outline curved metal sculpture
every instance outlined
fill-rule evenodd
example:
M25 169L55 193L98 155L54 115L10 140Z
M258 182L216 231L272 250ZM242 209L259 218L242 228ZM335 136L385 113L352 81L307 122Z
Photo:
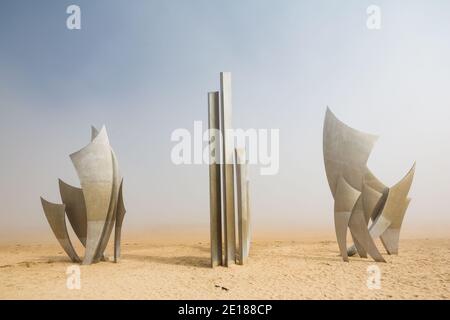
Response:
M65 205L52 203L47 201L41 197L41 201L45 215L49 223L52 230L61 246L71 259L74 262L81 262L81 260L77 254L70 240L66 225L65 218Z
M391 188L389 190L382 212L374 221L370 228L370 233L373 238L380 238L388 254L398 254L398 248L400 229L407 209L411 200L408 196L413 180L415 172L415 163L407 174L401 181Z
M352 210L355 206L360 196L360 192L348 184L345 179L341 177L338 181L335 193L334 216L335 226L335 230L337 238L339 248L341 252L344 261L349 261L346 253L346 248L347 228L349 224L350 218L352 214Z
M407 196L413 180L415 169L415 164L408 174L396 185L391 188L387 187L374 176L367 166L367 162L378 136L376 136L358 131L344 124L327 108L324 124L323 139L323 148L325 168L330 189L335 201L334 210L335 229L340 252L344 261L348 261L348 257L358 253L361 257L366 258L368 253L375 261L381 262L385 261L375 244L374 239L380 237L383 244L388 254L397 254L400 228L410 200ZM350 231L354 244L348 250L346 245L347 227ZM368 226L372 220L372 225Z
M70 185L59 179L59 185L60 193L62 201L65 206L65 211L72 227L75 233L82 244L86 247L87 229L87 224L86 207L83 192L81 188L74 187Z
M114 257L116 262L120 251L120 234L125 211L122 194L122 179L119 172L118 165L115 155L110 145L105 126L99 131L92 126L91 133L91 142L79 151L70 155L81 184L81 188L73 187L59 179L60 192L63 204L58 207L59 216L65 217L64 212L66 212L73 229L80 241L86 247L83 264L89 264L104 259L104 252L115 224L116 224ZM48 219L49 204L42 202ZM71 258L73 247L69 251L64 248Z
M106 130L103 128L90 144L79 151L70 155L78 175L82 187L86 205L87 219L87 230L86 251L83 264L91 264L97 256L97 252L106 223L108 218L109 206L111 200L113 187L113 162Z
M121 232L123 220L125 215L126 211L123 200L122 188L123 184L123 179L120 184L119 191L117 207L116 215L115 228L114 254L114 262L118 262L121 252L120 253L121 236Z

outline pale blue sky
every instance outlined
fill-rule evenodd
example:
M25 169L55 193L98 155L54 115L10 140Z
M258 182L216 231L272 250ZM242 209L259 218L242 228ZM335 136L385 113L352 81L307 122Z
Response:
M333 231L332 198L327 185L322 158L322 123L327 104L346 123L358 129L381 135L369 162L372 170L388 185L398 181L417 159L417 173L411 194L413 200L405 222L406 233L423 226L438 233L446 233L450 224L448 200L450 196L450 89L450 1L381 1L219 0L41 1L10 1L0 2L0 195L2 202L0 216L0 241L12 233L26 234L32 231L49 232L39 201L41 195L52 201L59 201L57 177L77 185L78 180L68 155L84 146L89 141L90 125L106 125L124 176L127 215L124 228L140 230L161 227L189 225L204 228L207 237L209 219L208 170L206 166L175 166L170 162L171 132L177 128L193 129L193 120L207 120L206 93L219 88L219 71L232 71L233 78L234 128L280 128L280 173L275 176L259 176L257 168L251 168L253 221L255 230L292 228ZM82 9L82 30L72 32L66 28L66 6L77 3ZM372 4L380 5L382 12L382 30L372 32L366 28L366 8Z

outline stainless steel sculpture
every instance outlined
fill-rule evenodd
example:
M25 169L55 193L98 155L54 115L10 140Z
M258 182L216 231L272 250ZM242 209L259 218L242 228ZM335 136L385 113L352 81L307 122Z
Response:
M231 122L232 118L232 108L231 99L232 95L231 90L231 73L227 72L220 73L221 101L221 125L223 140L223 166L224 170L223 177L223 187L225 222L224 226L225 236L225 265L227 266L235 260L236 251L235 248L235 223L234 190L234 145L233 136L230 134L232 126Z
M123 185L123 178L120 184L117 206L116 215L115 225L114 258L114 262L116 262L117 263L120 257L121 251L120 252L121 244L121 233L123 220L125 215L126 211L123 200L123 195L122 191Z
M82 264L91 264L104 258L104 252L108 243L112 230L115 224L114 262L117 262L120 256L120 239L122 223L125 213L122 192L123 181L119 172L118 165L115 155L110 145L105 126L99 131L92 126L92 133L91 142L81 150L70 155L81 183L81 188L73 187L59 179L60 192L63 204L52 204L42 199L43 208L51 227L64 249L73 261L80 261L70 241L65 224L65 212L75 233L85 248L85 253Z
M380 238L388 254L397 254L400 230L403 219L410 201L408 194L413 180L415 169L415 163L407 175L396 185L391 188L387 187L374 176L367 166L367 162L377 138L376 136L360 132L347 126L336 118L334 114L327 108L325 119L323 137L323 148L325 168L330 189L335 201L334 209L335 231L340 252L344 261L348 261L348 257L357 253L365 259L369 254L375 261L386 262L375 244L374 239ZM349 228L354 244L347 250L347 230Z
M248 196L249 188L249 183L247 175L247 165L245 151L244 149L235 149L236 169L237 191L238 217L238 244L239 242L238 260L241 265L245 264L247 260L250 246L250 229Z
M77 254L70 240L68 232L66 227L65 216L65 204L57 204L51 203L47 201L41 197L41 201L43 208L44 212L52 230L61 246L71 259L74 262L81 262L81 260Z
M60 193L63 204L65 204L65 211L72 227L75 233L82 244L86 247L87 229L87 222L86 207L83 192L81 188L71 186L60 179L59 178L59 183Z
M211 263L212 267L222 264L222 227L221 190L222 186L221 181L221 166L220 162L221 146L220 140L221 135L219 131L220 129L219 113L220 115L219 92L212 92L208 94L209 112L209 137L212 148L210 155L209 173L210 179L210 227L211 249Z
M244 264L247 260L250 244L250 216L249 195L246 168L245 152L241 150L235 150L231 121L232 117L231 106L231 73L224 72L220 73L220 92L208 92L209 118L210 160L209 170L210 184L210 226L211 248L211 266L223 265L228 266L232 263ZM237 202L239 250L236 255L236 240L235 219L236 215L235 200L235 187L237 191Z

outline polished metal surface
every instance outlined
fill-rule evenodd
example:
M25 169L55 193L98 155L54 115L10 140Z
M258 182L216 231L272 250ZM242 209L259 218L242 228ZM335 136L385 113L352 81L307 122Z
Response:
M92 126L91 131L91 142L81 150L70 155L80 180L81 188L71 186L59 179L60 192L63 205L52 205L43 201L44 210L48 219L52 217L49 223L53 224L52 228L59 225L59 229L65 228L65 211L73 229L80 241L85 247L85 253L82 264L90 264L101 260L105 260L104 253L114 226L116 225L114 255L116 263L120 255L120 233L125 211L122 192L122 179L115 154L110 145L105 127L99 130ZM67 237L58 238L61 244L72 259L76 258L67 242L71 240ZM60 219L64 219L64 225L61 223ZM57 216L58 224L54 224Z
M117 206L115 218L116 218L115 225L114 249L114 262L118 262L120 258L121 252L121 237L122 225L126 211L124 202L123 197L122 188L123 190L123 178L120 184L118 198Z
M69 221L75 233L82 244L86 247L87 227L87 220L86 207L83 192L81 188L74 187L70 185L59 179L59 186L61 198L65 206L65 211L67 215Z
M221 181L221 163L220 158L221 154L220 119L220 96L219 92L210 92L208 95L208 110L209 126L210 156L209 172L210 200L210 228L211 266L214 267L223 264L222 249L222 223L221 192L222 188Z
M224 162L223 166L224 170L222 185L222 189L224 200L224 235L225 251L224 264L227 266L236 261L236 246L235 223L235 210L234 187L234 143L231 128L232 130L232 103L231 80L231 73L227 72L221 72L220 75L221 99L221 129L223 137L223 158Z
M70 240L66 225L65 218L65 205L52 203L47 201L41 197L41 202L45 215L54 234L61 246L73 262L82 262L75 250Z
M239 242L238 260L239 264L244 265L247 261L249 250L250 234L249 230L250 226L249 224L248 197L248 193L247 189L248 185L247 170L247 163L244 149L235 149L236 169L237 195L238 219L238 244Z
M251 239L250 224L249 186L247 175L247 164L244 150L234 150L234 135L232 126L231 93L231 74L223 71L220 75L220 92L208 92L209 147L209 177L210 223L211 267L220 265L229 266L234 263L243 264L247 261ZM235 226L236 220L237 213L237 231ZM236 232L238 238L236 243Z
M364 258L370 255L376 262L386 262L373 241L380 237L384 246L389 254L397 253L400 229L404 216L410 200L407 196L411 186L415 169L415 165L401 182L390 189L377 179L367 166L367 162L377 137L373 135L360 132L344 124L327 108L324 125L323 138L323 150L326 173L330 189L335 201L334 211L336 235L340 252L344 261L348 261L348 257L357 253ZM350 230L354 245L347 249L347 227Z

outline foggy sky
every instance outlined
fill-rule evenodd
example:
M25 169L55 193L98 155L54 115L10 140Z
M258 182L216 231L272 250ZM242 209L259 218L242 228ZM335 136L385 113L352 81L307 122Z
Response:
M124 193L127 210L123 232L175 227L201 227L207 236L209 221L208 169L206 165L175 165L170 162L171 134L177 128L193 129L194 120L207 121L207 91L219 90L219 71L231 71L233 80L233 124L235 128L280 129L280 170L276 176L260 176L258 165L250 168L254 230L333 230L333 200L327 184L322 155L323 120L327 105L343 121L356 129L380 136L369 161L369 167L385 184L392 185L399 181L417 160L417 171L410 195L413 200L405 218L404 231L426 229L433 235L448 235L450 186L450 40L450 1L331 1L269 0L221 1L217 0L49 1L19 1L0 2L0 242L13 235L50 234L39 200L40 195L53 202L60 202L57 177L78 186L78 178L68 155L89 143L91 125L106 126L124 178ZM66 29L66 7L71 4L80 5L82 13L82 30ZM380 5L382 11L381 30L368 30L366 8L372 4Z

